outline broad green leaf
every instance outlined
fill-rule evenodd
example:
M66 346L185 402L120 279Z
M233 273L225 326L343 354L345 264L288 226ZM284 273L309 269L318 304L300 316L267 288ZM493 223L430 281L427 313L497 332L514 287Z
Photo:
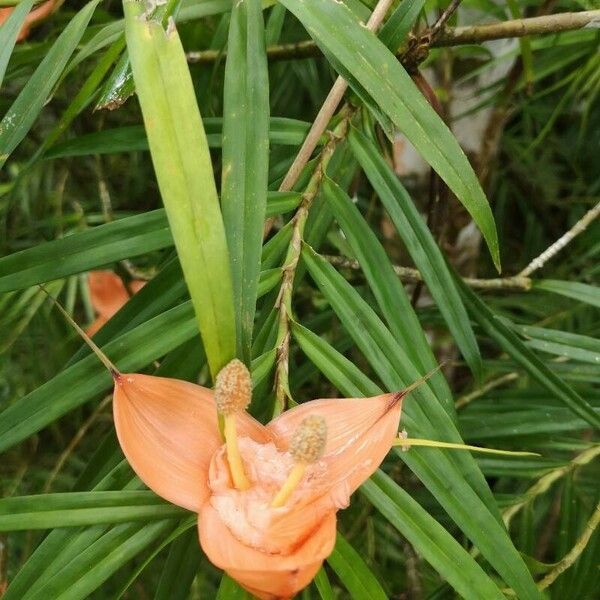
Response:
M324 51L336 69L362 98L368 96L405 135L447 184L469 212L482 232L489 248L496 267L501 268L496 228L491 210L475 174L454 136L426 100L393 54L379 41L375 35L358 22L350 10L341 2L323 2L319 0L282 0L282 4L299 19L316 42Z
M176 30L172 26L166 32L160 23L146 18L141 4L132 0L124 0L127 46L157 178L187 285L192 299L211 373L214 378L223 365L233 358L236 352L236 339L233 295L226 238L213 175L211 158L183 48Z
M344 538L340 533L338 533L335 546L333 551L327 560L328 563L338 576L348 591L351 598L358 598L366 600L387 600L388 597L375 576L365 563L360 555Z
M82 37L97 5L100 0L92 0L81 9L65 28L23 88L0 123L0 169L4 164L9 156L26 135L40 113L52 90L62 73L68 60Z
M35 1L36 0L22 0L14 9L8 18L2 25L0 29L0 89L1 87L5 72L16 42L18 35L23 24Z
M325 200L330 206L364 272L370 287L392 333L410 356L411 360L423 373L433 370L437 364L419 321L402 284L394 271L389 259L379 241L349 197L332 180L326 178L321 186ZM454 416L454 407L451 393L442 373L438 372L428 382L441 402L445 405L450 415Z
M258 284L267 196L269 152L269 81L265 48L264 27L260 0L241 0L233 5L230 23L224 87L222 176L221 187L221 203L230 256L237 329L237 356L248 363L250 357Z
M415 264L421 273L461 352L475 375L481 376L481 355L467 313L442 253L408 193L381 155L374 143L356 129L352 129L350 137L350 146L386 209Z
M491 338L517 363L528 372L530 376L579 416L596 428L600 428L600 417L593 409L589 403L559 377L523 343L512 329L512 324L507 325L506 320L500 318L492 312L480 298L461 281L456 277L464 302L472 316L479 324L485 333Z
M600 289L599 287L577 282L554 280L540 280L532 282L532 289L538 289L557 294L583 302L600 308Z
M133 521L150 521L176 517L186 514L180 508L166 503L151 492L123 491L116 492L108 491L106 492L89 492L46 494L36 496L14 497L0 500L0 531L9 531L69 527Z
M425 484L438 501L509 585L523 598L539 599L539 593L522 559L512 544L501 522L491 494L480 471L472 457L463 452L445 453L439 449L422 448L399 455ZM361 296L324 260L304 245L302 255L310 273L340 319L343 325L379 376L388 390L401 389L415 379L415 369L404 352ZM401 426L406 428L410 436L462 443L460 436L449 416L426 385L415 390L404 404ZM352 370L357 367L342 357L334 363L339 367L331 375L341 375L340 366ZM329 377L328 367L329 361L325 360L316 365ZM345 380L331 380L347 396L343 386ZM377 393L372 385L363 395ZM336 351L328 348L325 357Z
M419 555L423 556L460 595L466 599L479 600L483 598L503 600L504 596L494 582L486 575L482 569L466 550L422 507L404 490L379 469L361 488L361 491L386 518L411 544Z

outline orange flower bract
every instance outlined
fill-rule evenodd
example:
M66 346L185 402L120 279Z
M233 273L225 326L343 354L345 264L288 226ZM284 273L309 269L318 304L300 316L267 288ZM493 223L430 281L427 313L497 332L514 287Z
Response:
M129 291L125 286L121 278L111 271L91 271L88 276L88 281L91 303L97 315L96 320L87 328L86 333L91 336L93 335L128 301L131 295L136 293L144 286L146 282L141 280L132 280L129 284Z
M286 412L264 427L243 410L235 415L240 454L250 487L243 490L234 488L224 444L217 428L217 413L212 390L183 381L137 374L116 374L113 409L116 429L121 446L132 467L148 487L168 501L198 513L198 527L201 546L209 559L259 598L266 600L292 597L310 582L334 547L336 532L336 512L348 505L351 494L378 468L397 436L403 393L392 393L369 398L312 400ZM291 440L301 423L309 416L322 417L328 430L323 454L314 463L308 464L304 475L283 506L273 507L272 502L294 465L294 459L289 451Z

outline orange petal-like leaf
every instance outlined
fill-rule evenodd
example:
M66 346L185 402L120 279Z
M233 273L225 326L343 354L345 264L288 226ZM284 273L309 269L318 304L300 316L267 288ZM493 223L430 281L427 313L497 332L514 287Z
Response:
M325 511L331 507L340 508L347 506L350 496L379 466L390 449L398 431L403 393L391 393L368 398L336 399L321 399L307 402L284 413L268 425L279 446L288 445L291 437L304 418L310 415L317 415L323 417L327 425L327 440L323 456L320 462L324 463L324 477L315 484L310 502L316 503ZM325 493L324 497L317 503L317 497Z
M116 377L113 401L113 412L118 439L125 455L135 472L150 489L172 503L197 512L208 495L207 474L212 455L222 444L217 425L217 414L211 390L185 381L139 374L121 374ZM271 435L262 425L243 412L237 418L240 435L245 435L259 442L271 441Z
M91 303L95 311L106 320L110 319L129 299L130 295L121 278L111 271L91 271L88 276ZM130 284L131 292L136 293L146 282L139 280L133 280Z
M207 502L202 508L199 519L199 533L201 546L212 563L224 570L247 590L262 600L271 600L291 598L311 581L328 555L333 551L336 535L336 521L335 512L328 512L307 538L300 540L297 547L289 554L277 554L262 552L240 542L222 522L217 511Z

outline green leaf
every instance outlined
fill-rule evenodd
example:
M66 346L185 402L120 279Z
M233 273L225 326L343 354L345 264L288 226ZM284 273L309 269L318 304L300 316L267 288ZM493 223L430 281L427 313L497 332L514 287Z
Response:
M124 0L127 45L154 166L175 243L194 307L213 379L219 371L236 353L236 339L233 295L226 238L215 185L210 154L183 48L176 30L165 31L160 23L146 19L141 4L132 0Z
M438 501L509 585L523 598L539 599L540 595L520 556L514 547L500 521L498 512L482 474L472 457L463 452L445 453L441 450L421 448L398 454L429 489ZM340 319L343 325L389 390L401 389L415 379L415 369L402 349L360 295L324 260L304 245L302 255L310 273ZM453 422L425 384L414 390L404 404L402 422L412 436L461 443L461 438ZM328 359L316 364L328 377L344 375L341 366L350 371L357 368L342 356L336 360L337 369L330 375ZM345 376L332 382L346 395ZM374 389L370 385L363 395L372 394ZM337 352L329 347L325 355ZM312 341L323 346L325 342Z
M529 340L524 343L529 347L549 353L584 362L588 362L596 365L600 364L600 340L588 336L539 327L514 325L514 329Z
M130 258L173 245L173 241L164 210L158 210L125 218L67 236L57 240L40 244L0 259L0 292L23 288L82 272L126 258Z
M22 600L46 600L50 598L65 600L84 600L107 579L123 565L160 538L166 536L174 527L177 522L169 519L141 526L137 524L119 525L110 530L84 550L62 569L54 574L45 584L34 591L26 594Z
M45 153L44 158L49 159L63 158L96 154L110 154L134 151L148 151L148 143L146 134L142 126L123 126L123 127L104 129L100 131L83 135L55 144ZM271 117L269 123L269 138L271 143L276 145L295 146L301 144L311 124L303 121L278 117ZM222 118L209 117L202 119L210 148L218 148L222 146Z
M0 28L0 87L1 87L5 72L16 42L18 35L25 20L28 14L32 8L35 0L21 0Z
M282 4L299 19L316 42L324 51L336 69L362 98L369 97L405 135L447 184L469 212L482 232L489 248L496 267L500 269L500 261L497 234L492 212L475 174L454 136L426 100L393 54L379 41L375 35L358 22L343 2L323 2L319 0L282 0Z
M425 0L403 0L389 17L379 32L378 36L382 43L386 45L392 52L396 51L404 41L425 4Z
M423 556L462 597L473 600L488 599L496 599L501 600L505 598L496 585L471 556L441 525L404 490L379 469L370 479L361 486L361 491L386 518L410 543L419 555Z
M508 320L500 318L491 311L481 299L456 277L463 299L470 313L479 324L485 333L490 337L517 363L528 372L531 377L580 417L596 428L600 428L600 417L593 409L590 404L560 378L523 343L512 329L512 325Z
M134 521L150 521L176 517L186 513L181 508L164 502L153 493L144 491L107 491L105 492L89 492L46 494L36 496L14 497L0 500L0 531L9 531L41 529Z
M388 597L375 576L363 560L359 553L338 532L335 546L333 551L327 560L328 563L338 576L348 591L351 598L357 598L368 600L387 600Z
M190 594L190 590L199 567L201 554L199 546L197 529L193 529L179 536L171 545L169 553L164 565L158 585L153 600L187 600Z
M598 287L577 282L554 280L534 280L532 283L532 289L537 289L542 290L560 295L580 301L600 308L600 288Z
M52 90L62 73L69 58L75 49L85 31L99 0L93 0L82 8L69 23L54 43L9 109L0 123L0 169L4 164L9 156L26 135L40 113Z
M336 219L340 225L353 252L362 267L370 287L392 333L410 356L411 360L423 373L433 370L437 364L418 319L405 290L396 274L384 249L351 200L334 182L327 178L322 185L322 192L327 202L333 210ZM442 373L438 372L431 379L429 384L434 390L438 398L447 408L450 414L454 415L452 395Z
M480 378L482 369L480 352L465 308L442 253L406 190L381 155L374 143L356 129L352 129L349 139L351 148L385 207L415 264L421 273L461 352L475 375Z
M227 575L225 573L222 578L216 598L216 600L251 600L252 596L241 587L237 582Z
M221 203L230 256L237 329L237 353L240 358L249 363L256 304L267 196L269 151L269 82L265 46L261 0L241 0L233 5L230 24L227 59L225 69L223 127L223 159L221 190Z
M90 355L70 366L52 379L12 404L0 414L0 452L23 440L52 422L70 410L92 399L97 395L112 388L112 381L110 375L94 355ZM151 319L104 346L103 350L123 372L135 372L194 336L197 330L194 326L193 309L190 302L186 302Z

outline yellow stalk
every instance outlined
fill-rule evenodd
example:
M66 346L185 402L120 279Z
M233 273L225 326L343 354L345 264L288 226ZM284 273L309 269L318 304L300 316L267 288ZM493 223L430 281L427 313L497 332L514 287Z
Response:
M241 491L251 488L250 483L245 473L238 445L235 413L224 416L224 432L226 444L227 457L234 487Z
M304 476L306 470L307 464L303 462L297 462L290 472L285 482L277 494L272 502L271 507L276 508L284 506L287 501L299 484Z

